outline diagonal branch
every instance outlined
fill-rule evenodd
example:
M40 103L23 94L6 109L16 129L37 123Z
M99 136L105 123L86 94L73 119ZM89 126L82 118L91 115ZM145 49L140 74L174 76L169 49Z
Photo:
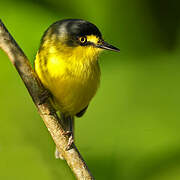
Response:
M65 134L63 127L60 123L60 121L53 108L48 100L42 104L40 100L42 96L45 91L36 74L32 68L27 58L24 53L15 41L8 31L0 19L0 47L8 56L10 60L13 64L21 77L38 110L39 113L50 133L55 143L58 150L63 156L70 168L71 168L77 179L85 180L86 179L94 179L89 170L85 162L77 149L75 145L73 145L72 149L66 151L66 149L68 142L68 138Z

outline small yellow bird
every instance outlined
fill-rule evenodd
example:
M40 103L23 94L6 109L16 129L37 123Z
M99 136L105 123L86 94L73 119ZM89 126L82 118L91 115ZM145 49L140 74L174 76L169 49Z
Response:
M45 32L42 38L39 50L36 56L35 63L35 70L45 88L51 92L52 96L52 102L57 111L59 111L62 118L64 122L64 127L66 131L71 131L71 133L69 145L71 145L73 141L73 132L74 116L81 117L86 110L91 100L95 94L98 88L100 81L100 69L98 61L98 57L101 51L104 49L115 51L120 51L119 49L105 42L102 37L101 33L95 25L87 21L79 19L67 19L58 21L51 25Z

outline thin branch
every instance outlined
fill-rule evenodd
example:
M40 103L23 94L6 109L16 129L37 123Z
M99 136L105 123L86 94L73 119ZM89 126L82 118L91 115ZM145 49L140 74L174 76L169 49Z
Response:
M72 149L66 151L66 149L68 142L68 137L65 135L62 124L60 124L60 121L53 108L48 100L46 102L42 103L41 104L41 99L42 95L45 91L36 74L32 68L27 58L24 53L15 41L8 31L0 19L0 48L6 53L18 72L31 96L37 108L39 113L50 133L54 141L59 152L60 152L75 175L77 179L85 180L88 179L94 179L89 170L85 162L77 149L75 145L73 145Z

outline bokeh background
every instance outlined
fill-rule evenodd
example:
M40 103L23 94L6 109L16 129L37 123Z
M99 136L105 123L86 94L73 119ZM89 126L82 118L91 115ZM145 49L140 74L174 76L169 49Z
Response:
M96 0L86 1L78 0L74 1L66 0L0 0L0 17L28 57L33 62L42 35L46 28L55 21L65 18L82 18L90 21L97 25L102 32L106 40L120 48L121 53L105 52L100 56L100 63L102 71L102 79L101 86L83 118L76 120L76 143L96 179L107 180L111 179L118 180L180 180L180 174L180 7L177 0L172 0L110 0ZM75 179L65 162L54 159L54 152L55 146L28 93L18 74L4 53L0 49L0 179L9 180L13 179L24 180L40 179L47 180L71 180Z

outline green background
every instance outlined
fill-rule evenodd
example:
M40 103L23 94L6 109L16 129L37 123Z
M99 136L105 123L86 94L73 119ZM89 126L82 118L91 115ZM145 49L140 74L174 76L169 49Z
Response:
M105 52L100 56L100 62L102 73L102 79L100 88L83 118L76 120L76 144L96 179L107 180L111 179L124 180L180 180L180 174L180 25L180 14L178 1L172 0L135 0L95 0L87 1L78 0L74 1L46 0L31 0L27 1L19 0L0 0L0 17L16 40L32 62L38 49L41 36L47 27L55 21L65 18L82 18L90 21L97 25L103 34L105 40L113 44L121 49L121 53ZM0 179L9 180L30 180L34 179L53 180L68 180L75 179L65 162L54 158L54 152L55 146L26 89L15 69L4 53L0 50Z

